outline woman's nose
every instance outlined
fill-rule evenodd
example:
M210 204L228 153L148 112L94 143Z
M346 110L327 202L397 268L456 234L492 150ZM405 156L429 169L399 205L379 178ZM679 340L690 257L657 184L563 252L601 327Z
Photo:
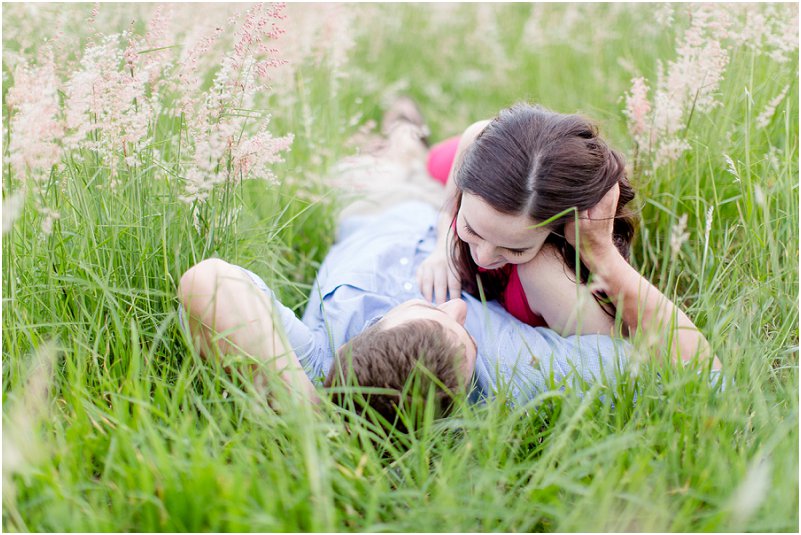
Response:
M465 301L461 299L452 299L438 306L438 308L463 325L465 321L467 312L467 306Z
M476 263L481 266L488 266L493 264L496 259L495 248L491 246L485 242L476 248Z

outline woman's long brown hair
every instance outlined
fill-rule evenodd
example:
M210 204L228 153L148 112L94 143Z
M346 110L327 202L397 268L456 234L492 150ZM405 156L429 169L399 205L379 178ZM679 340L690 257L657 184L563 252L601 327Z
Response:
M497 211L512 215L524 214L536 221L545 221L563 213L567 214L553 220L547 226L551 232L545 241L559 250L568 271L577 273L582 283L588 283L590 273L582 261L576 266L575 250L564 237L564 225L579 212L594 207L615 184L619 184L620 192L613 229L614 243L625 259L629 259L635 224L633 213L625 207L636 195L626 175L624 158L601 139L594 124L582 116L559 114L534 105L518 104L502 111L479 135L466 151L454 175L458 192L456 201L457 213L461 205L461 197L464 192L479 196ZM472 259L468 244L459 239L452 226L451 259L466 291L478 297L482 294L487 300L501 299L509 276L510 267L489 271L480 271ZM596 298L607 313L614 316L614 309L603 294L596 294Z

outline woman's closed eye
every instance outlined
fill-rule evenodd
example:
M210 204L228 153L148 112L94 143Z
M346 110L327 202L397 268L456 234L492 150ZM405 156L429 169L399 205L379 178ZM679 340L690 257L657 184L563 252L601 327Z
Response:
M481 237L467 224L465 224L464 227L467 233L475 237Z
M521 256L526 253L529 249L519 249L501 248L511 253L511 254L515 256ZM469 224L465 223L464 227L466 232L470 235L478 238L483 239L480 235L471 228Z

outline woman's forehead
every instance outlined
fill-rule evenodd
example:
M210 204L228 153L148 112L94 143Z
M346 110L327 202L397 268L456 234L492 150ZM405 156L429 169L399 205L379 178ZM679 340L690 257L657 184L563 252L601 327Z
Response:
M535 227L538 222L525 215L511 215L497 211L479 196L465 193L462 198L460 214L466 223L483 239L497 246L512 249L523 249L532 247L539 244L543 234L549 233L549 229L542 227Z

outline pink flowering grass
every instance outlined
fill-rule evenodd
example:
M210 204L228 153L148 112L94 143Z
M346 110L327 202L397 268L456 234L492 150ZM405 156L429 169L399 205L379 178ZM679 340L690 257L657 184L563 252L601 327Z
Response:
M270 169L291 146L292 135L274 136L268 129L270 114L260 109L271 70L282 64L271 44L281 36L284 5L255 5L239 17L232 17L200 38L187 53L179 55L179 46L168 37L171 7L156 7L142 36L129 29L107 35L97 31L88 38L75 63L58 70L50 47L43 48L34 66L21 61L15 68L13 84L5 101L9 122L11 178L21 183L40 183L58 170L65 152L80 160L90 158L108 171L109 184L116 187L121 169L137 165L139 155L146 147L179 141L183 143L174 177L183 185L183 200L204 201L214 185L256 177L276 181ZM216 60L212 85L207 88L204 56L217 52L212 47L218 35L233 31L232 47ZM180 116L182 131L177 138L159 139L157 126L162 117ZM97 17L97 5L88 18L91 25Z
M66 127L60 119L57 79L52 51L45 50L40 65L21 64L15 65L14 76L15 83L8 91L5 101L5 108L11 117L7 124L10 142L8 147L10 164L18 174L27 175L38 183L48 179L53 166L59 162L62 150L61 143Z
M686 6L690 19L690 25L676 43L675 58L664 63L658 62L652 102L647 96L647 81L641 76L634 78L630 92L626 96L626 108L623 112L629 120L629 132L640 150L638 157L648 159L654 169L675 161L691 148L687 131L693 120L721 106L720 93L732 52L736 49L749 51L755 56L765 56L783 64L798 48L797 20L798 9L790 7L787 12L777 12L774 5L763 7L751 4L731 6L722 4L699 4ZM763 127L783 95L773 100L756 122L758 126Z

